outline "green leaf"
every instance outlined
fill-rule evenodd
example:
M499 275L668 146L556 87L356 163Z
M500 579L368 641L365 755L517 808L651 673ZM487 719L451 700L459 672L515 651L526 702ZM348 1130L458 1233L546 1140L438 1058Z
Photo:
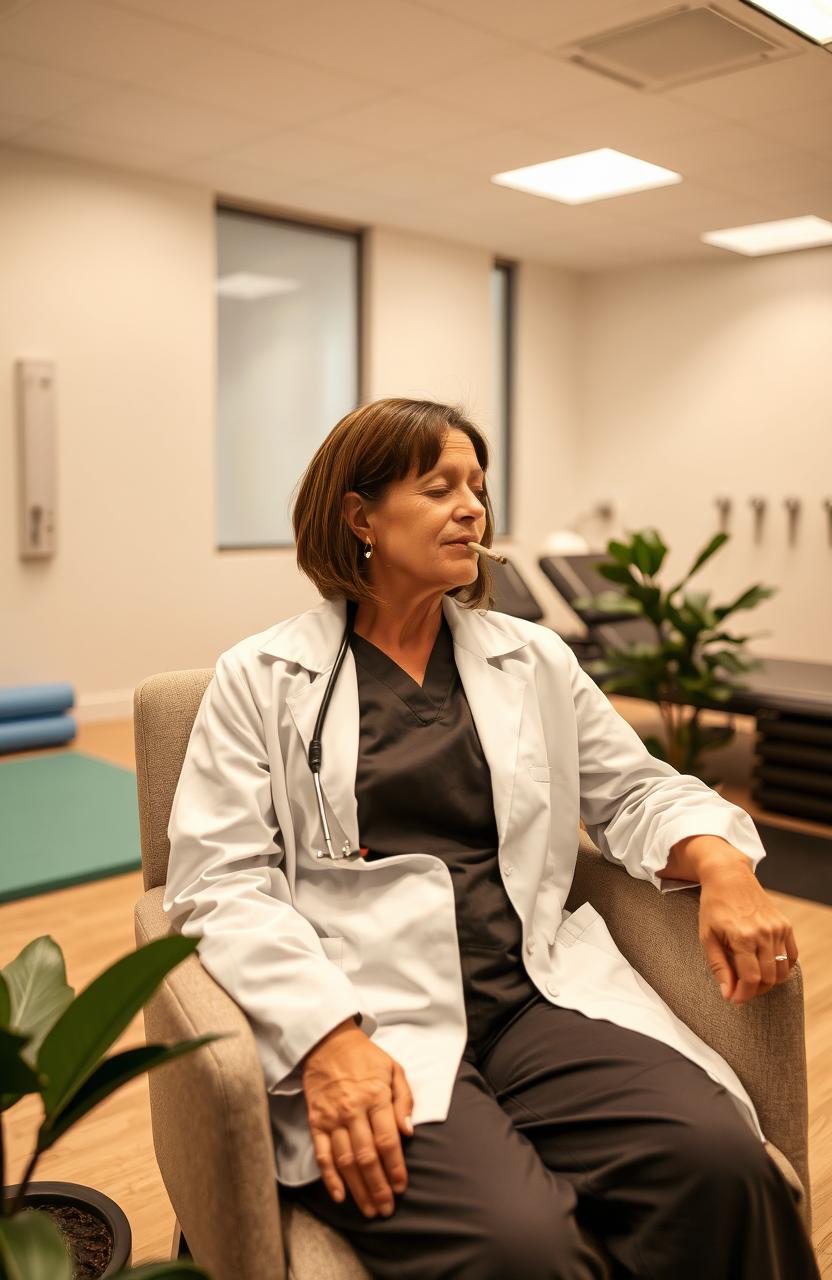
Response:
M617 563L601 562L596 567L596 572L610 581L628 586L637 582L629 569Z
M654 559L654 554L650 547L643 537L640 533L635 533L632 540L633 546L633 557L636 564L640 571L645 575L650 575Z
M714 535L698 556L684 578L670 590L669 595L675 595L715 552L728 540L730 535L721 532Z
M642 542L648 549L650 556L650 567L648 571L651 577L655 575L661 567L668 549L662 540L657 530L652 527L642 531L641 538Z
M749 609L754 607L763 600L772 596L777 593L778 588L767 588L758 583L744 592L729 606L715 608L714 612L718 621L721 621L731 613L741 609Z
M189 1260L170 1260L146 1264L134 1269L121 1270L113 1276L111 1280L177 1280L181 1277L193 1277L199 1280L211 1280L210 1273Z
M60 947L50 935L42 935L26 945L18 955L1 971L8 988L10 1005L9 1024L29 1037L29 1043L24 1053L26 1060L34 1067L43 1040L57 1020L72 1001L74 994L73 988L67 984L64 957Z
M56 1224L47 1213L27 1208L12 1216L0 1216L0 1277L4 1280L73 1280L73 1265L63 1238Z
M47 1120L52 1122L95 1068L103 1054L118 1037L159 985L167 973L197 948L198 939L174 934L153 941L121 958L91 982L66 1009L51 1029L42 1043L37 1062L38 1069L49 1078L43 1096Z
M629 547L618 541L610 539L606 549L607 553L611 555L621 564L625 566L630 566L633 562L631 552Z
M0 1027L0 1078L5 1090L0 1096L0 1111L10 1108L26 1094L40 1092L43 1082L24 1058L23 1053L28 1037L5 1027Z
M233 1033L206 1035L169 1046L152 1044L136 1047L111 1056L102 1061L51 1123L44 1120L38 1136L38 1151L47 1150L67 1130L92 1108L134 1077L192 1051L213 1040L226 1038Z

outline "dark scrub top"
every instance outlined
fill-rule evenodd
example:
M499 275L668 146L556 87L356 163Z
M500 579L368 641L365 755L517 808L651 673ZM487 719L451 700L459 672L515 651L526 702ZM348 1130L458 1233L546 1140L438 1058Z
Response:
M396 854L423 852L438 856L450 867L454 896L469 1036L464 1055L473 1061L538 993L522 965L522 924L505 890L498 865L498 841L489 771L454 659L452 635L444 616L421 685L371 642L353 632L351 645L356 665L360 714L360 732L356 782L359 838L368 862Z

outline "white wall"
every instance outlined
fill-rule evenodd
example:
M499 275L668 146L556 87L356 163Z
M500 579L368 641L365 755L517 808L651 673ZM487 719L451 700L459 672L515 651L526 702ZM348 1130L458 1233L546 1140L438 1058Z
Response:
M219 652L241 638L315 603L318 593L298 572L291 549L217 552L214 548L214 231L212 194L197 187L9 148L0 151L0 484L0 599L5 614L0 685L66 680L75 688L79 719L128 714L136 682L154 671L213 665ZM490 415L489 284L491 257L487 252L377 228L368 236L365 286L366 310L364 399L400 393L461 400L487 430ZM570 379L573 297L567 275L524 264L519 318L517 529L532 541L549 520L536 519L523 484L541 493L538 461L554 459L562 472L561 445L572 433ZM58 551L50 562L18 559L12 383L13 360L22 357L50 358L57 363L58 425Z
M772 632L751 642L755 653L813 661L832 661L832 525L821 500L832 497L832 426L829 366L832 344L832 250L827 248L754 259L726 255L724 261L619 271L586 278L580 290L578 349L580 353L580 502L583 509L610 498L618 510L614 526L585 525L585 534L597 533L600 547L626 529L656 525L671 548L660 578L668 584L681 578L720 524L715 498L724 494L734 500L729 540L690 582L690 590L712 591L712 603L727 604L756 582L779 588L777 595L730 618L732 633ZM803 508L793 544L789 543L785 496L801 497ZM770 505L758 541L748 500L753 494L766 497Z

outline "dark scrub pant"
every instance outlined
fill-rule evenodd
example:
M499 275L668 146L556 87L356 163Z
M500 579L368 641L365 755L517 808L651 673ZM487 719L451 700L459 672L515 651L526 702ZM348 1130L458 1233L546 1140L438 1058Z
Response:
M347 1237L373 1277L405 1280L589 1280L604 1273L577 1229L581 1223L602 1240L615 1261L614 1276L662 1280L820 1280L814 1254L791 1189L724 1088L679 1052L648 1036L550 1003L537 994L481 1050L471 1038L459 1066L446 1121L417 1125L413 1136L401 1135L409 1182L390 1217L365 1218L348 1191L341 1205L333 1201L320 1179L300 1187L280 1186L280 1196L290 1196Z

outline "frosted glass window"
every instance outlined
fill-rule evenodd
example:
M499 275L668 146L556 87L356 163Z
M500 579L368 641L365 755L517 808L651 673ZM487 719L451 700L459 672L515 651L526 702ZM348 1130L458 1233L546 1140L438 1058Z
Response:
M510 512L509 507L510 473L512 334L512 267L507 264L496 264L491 272L492 396L494 411L492 427L489 433L490 456L488 481L495 521L495 534L508 535L510 531Z
M359 236L220 208L217 212L217 431L216 435L217 539L220 548L294 545L290 507L297 484L315 450L339 419L359 405Z

